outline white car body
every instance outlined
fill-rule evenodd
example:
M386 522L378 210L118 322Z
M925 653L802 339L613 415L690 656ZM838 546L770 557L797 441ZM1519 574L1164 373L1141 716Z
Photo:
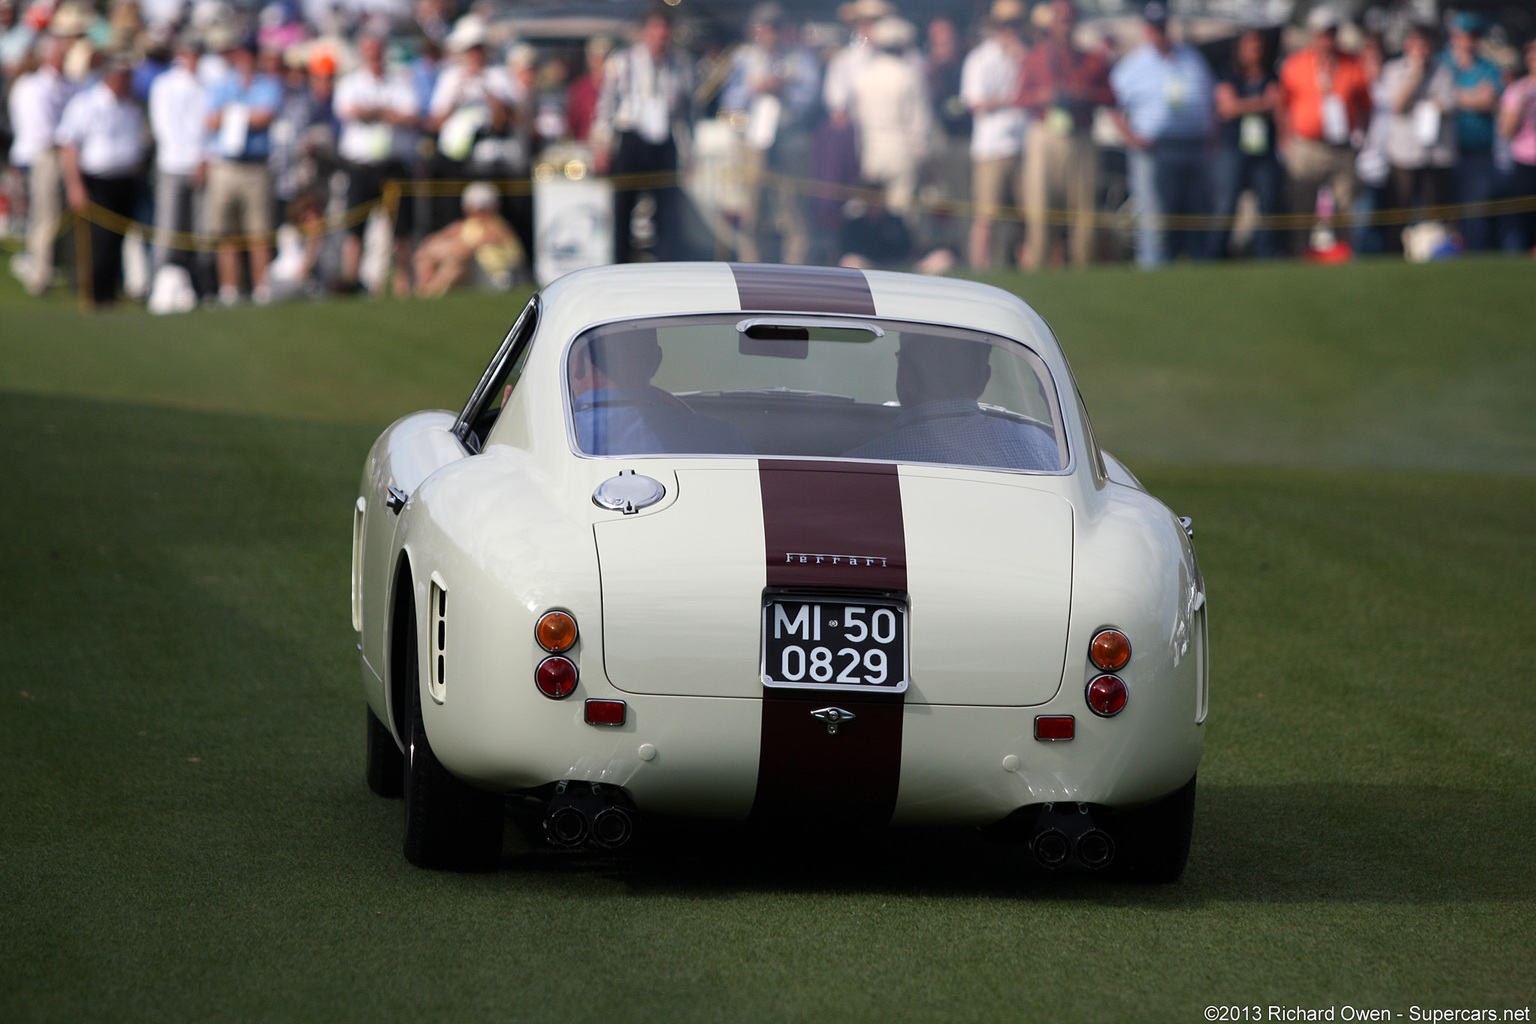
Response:
M1046 323L1016 296L978 283L891 273L754 268L771 284L807 284L804 301L748 290L751 269L724 264L648 264L575 272L543 289L503 345L503 359L527 351L515 389L485 436L467 438L462 417L445 411L410 414L387 429L370 452L355 513L352 589L364 688L372 717L411 755L410 708L417 707L432 753L452 777L491 794L536 791L572 781L622 793L629 812L740 820L803 803L808 818L866 824L988 826L1025 817L1021 838L1033 843L1065 805L1104 818L1193 793L1208 698L1204 589L1186 527L1118 462L1099 453L1064 355ZM775 482L839 473L856 494L865 480L856 460L582 454L570 424L565 366L571 341L598 323L687 314L848 315L817 297L846 283L859 274L871 305L860 321L955 326L1027 347L1049 371L1065 435L1066 466L1055 472L1024 473L928 464L873 464L868 479L898 500L904 543L909 666L905 692L863 702L860 692L785 692L763 685L764 602L778 559L864 557L869 546L858 523L844 523L838 548L776 551ZM580 679L568 700L546 698L532 681L547 653L535 640L535 622L551 608L570 613L581 633L569 652ZM1085 686L1105 671L1089 660L1090 641L1107 626L1129 637L1133 656L1118 674L1129 694L1120 713L1101 718L1085 704ZM664 485L662 500L631 513L597 506L593 491L622 471L635 471ZM1073 716L1076 731L1069 742L1036 739L1038 716ZM624 701L623 725L587 724L587 699ZM808 715L832 706L851 714L841 727ZM370 755L370 771L394 771L386 749ZM454 857L412 856L413 861L454 866ZM1150 874L1175 878L1185 853L1174 850L1177 865ZM413 621L416 644L396 634Z

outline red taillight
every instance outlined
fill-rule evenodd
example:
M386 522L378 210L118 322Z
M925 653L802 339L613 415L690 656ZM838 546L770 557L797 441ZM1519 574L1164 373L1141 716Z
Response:
M1090 658L1097 667L1106 672L1114 672L1124 668L1130 659L1131 654L1130 641L1121 631L1112 628L1099 631L1093 638L1090 645Z
M585 720L588 724L622 726L626 720L626 702L618 700L587 699L585 703Z
M1045 741L1073 740L1075 733L1075 716L1036 716L1035 721L1035 739Z
M1092 680L1087 686L1086 701L1094 713L1102 717L1110 717L1119 713L1126 704L1128 693L1126 685L1119 677L1111 675L1101 675Z
M538 667L535 674L535 682L541 693L552 699L562 699L570 695L575 689L578 677L576 666L567 658L557 656L546 658Z

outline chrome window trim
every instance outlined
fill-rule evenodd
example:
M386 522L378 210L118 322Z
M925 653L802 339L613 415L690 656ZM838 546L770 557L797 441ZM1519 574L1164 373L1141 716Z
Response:
M744 333L752 327L761 326L781 326L865 331L873 334L876 338L885 336L885 330L872 321L828 317L824 318L804 315L774 316L770 315L758 315L741 320L735 326L738 334Z
M1048 363L1033 346L1015 337L950 323L888 317L868 317L869 325L890 324L897 329L905 325L963 332L1017 345L1044 371L1051 386L1045 391L1048 403L1054 402L1053 412L1063 427L1063 437L1058 438L1058 446L1065 445L1068 458L1062 468L1055 470L1025 470L957 464L852 458L841 456L816 456L703 453L665 453L645 455L596 455L583 452L579 447L575 431L568 369L570 354L576 340L592 330L615 324L693 318L740 316L741 310L702 310L671 314L615 317L590 322L573 333L564 342L558 364L563 417L569 451L576 458L594 461L649 459L742 460L774 459L787 461L861 463L951 469L1035 477L1068 477L1077 473L1076 445L1067 443L1066 401L1061 382ZM804 317L820 327L830 321L847 322L847 318L828 318ZM785 322L765 316L770 322Z
M470 430L493 396L500 379L504 377L507 369L531 340L537 326L541 309L541 293L535 293L514 321L471 394L463 409L455 420L450 431L469 454L478 454L481 446L474 443Z

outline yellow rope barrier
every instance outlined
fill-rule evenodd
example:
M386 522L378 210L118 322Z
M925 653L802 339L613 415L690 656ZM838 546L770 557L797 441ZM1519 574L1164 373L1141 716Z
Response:
M1536 211L1536 194L1477 203L1382 209L1361 216L1345 209L1334 214L1335 225L1397 226L1431 220L1453 221L1476 217L1494 217ZM383 196L324 219L320 234L333 234L363 223L380 205L393 218L403 198L458 196L471 180L418 179L391 179L385 183ZM760 184L818 199L881 201L882 189L822 181L764 170ZM170 232L168 248L184 251L210 252L225 245L243 249L272 244L274 233L222 236L204 233ZM121 235L135 229L158 244L156 228L90 203L75 215ZM636 191L677 186L683 181L681 173L668 171L605 177L616 191ZM1238 218L1218 215L1164 215L1158 219L1164 230L1230 230ZM1314 212L1258 215L1249 222L1259 230L1306 230L1320 220ZM970 218L974 217L978 206L968 201L926 199L918 195L914 200L915 211ZM1096 228L1128 228L1134 224L1134 214L1115 211L1094 211L1093 220ZM484 180L508 197L532 194L534 182L527 178ZM1051 226L1071 226L1077 215L1073 210L1046 209L1045 222ZM993 220L1024 223L1029 218L1023 207L1005 206L998 209Z

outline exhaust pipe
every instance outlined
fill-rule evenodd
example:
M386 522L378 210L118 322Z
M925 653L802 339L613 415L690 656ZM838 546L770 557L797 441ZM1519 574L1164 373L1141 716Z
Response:
M555 846L570 848L588 845L610 850L620 848L630 841L635 831L635 817L623 791L617 787L567 780L557 784L546 808L543 826L546 837ZM620 806L621 800L629 806Z
M630 840L634 831L633 819L627 812L617 807L609 806L597 814L592 823L592 839L595 844L606 849L615 849L623 846Z
M1099 870L1107 866L1114 858L1115 846L1112 835L1096 825L1089 804L1060 802L1043 804L1032 824L1028 846L1036 862L1045 869L1054 870L1072 865L1091 870Z
M570 804L554 810L547 816L544 824L547 836L554 845L569 848L580 846L587 838L590 829L586 817L577 807Z
M1098 828L1091 828L1077 838L1074 850L1078 861L1090 869L1097 870L1106 867L1114 857L1114 843L1109 834Z
M1061 866L1066 860L1071 849L1067 835L1056 829L1047 829L1034 836L1032 847L1035 858L1042 866L1051 869Z

